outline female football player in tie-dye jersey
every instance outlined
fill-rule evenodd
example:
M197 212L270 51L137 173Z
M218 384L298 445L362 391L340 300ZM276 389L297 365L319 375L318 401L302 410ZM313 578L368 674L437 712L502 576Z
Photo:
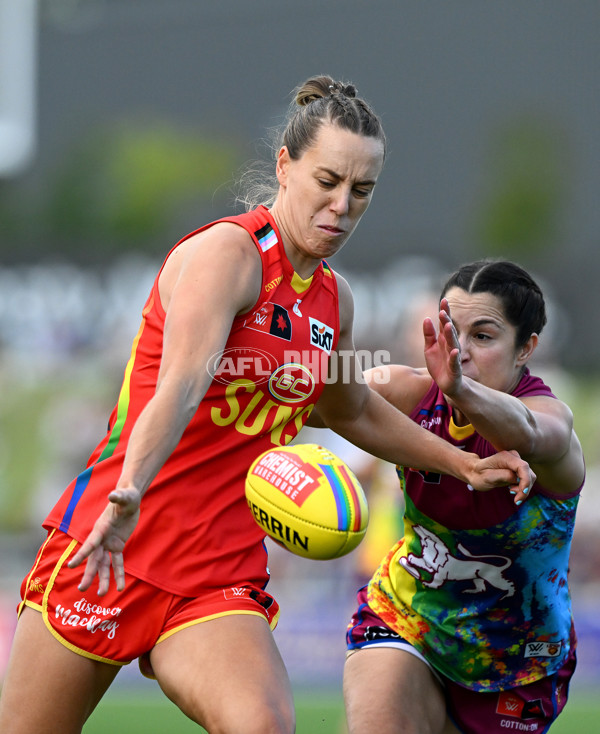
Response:
M585 476L584 460L570 409L527 369L546 319L543 294L528 273L512 262L485 260L463 266L450 277L441 293L438 334L430 318L423 324L425 369L390 364L371 375L373 388L423 428L464 449L486 456L510 447L526 458L538 476L525 503L511 503L501 491L477 492L468 484L442 473L424 472L405 464L397 468L405 500L404 535L384 559L367 586L358 592L358 605L347 631L348 656L343 677L350 734L410 734L423 731L432 734L501 734L508 730L544 732L564 707L575 664L575 637L567 579L570 547L578 498Z
M264 534L246 506L244 487L248 467L263 450L289 443L305 423L320 395L322 416L330 427L384 459L457 475L479 489L514 486L518 499L535 478L526 462L509 452L486 458L462 451L418 427L352 374L349 380L328 383L327 374L347 375L334 361L354 354L352 335L353 307L350 288L325 262L343 247L370 203L385 157L385 137L378 117L349 84L318 76L299 87L273 166L275 177L271 195L245 214L211 223L182 239L167 256L148 298L107 433L44 521L49 534L22 586L20 616L0 704L1 734L78 733L123 664L137 658L183 712L210 732L225 734L289 734L295 729L291 686L271 632L278 619L278 602L265 590L269 577Z

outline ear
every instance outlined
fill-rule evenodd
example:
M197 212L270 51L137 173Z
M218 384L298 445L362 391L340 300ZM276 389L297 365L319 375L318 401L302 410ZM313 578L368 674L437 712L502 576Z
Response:
M278 181L281 186L285 186L287 184L288 170L290 162L290 158L288 150L286 146L282 146L278 153L276 167L276 174Z
M539 338L538 333L532 333L525 345L518 350L516 362L518 366L524 366L528 362L536 348L538 344Z

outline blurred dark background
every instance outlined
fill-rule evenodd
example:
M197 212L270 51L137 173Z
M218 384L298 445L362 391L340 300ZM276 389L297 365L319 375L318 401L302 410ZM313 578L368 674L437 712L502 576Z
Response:
M576 3L462 0L454 3L344 0L224 0L214 3L181 0L40 0L36 7L34 149L30 158L0 180L0 258L3 265L64 260L100 268L128 251L159 257L184 233L233 209L232 184L241 164L265 152L257 142L282 119L293 87L312 74L325 72L354 83L382 117L389 140L389 157L372 205L362 226L334 265L349 271L378 273L406 256L434 257L444 271L480 254L510 256L535 269L570 318L560 361L581 370L594 369L600 355L600 330L589 328L599 262L600 112L598 88L600 7L595 0L580 0Z

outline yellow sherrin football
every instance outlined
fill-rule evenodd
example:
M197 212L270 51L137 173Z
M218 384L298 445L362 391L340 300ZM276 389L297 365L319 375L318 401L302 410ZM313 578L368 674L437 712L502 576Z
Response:
M261 454L252 464L247 475L245 489L248 505L255 520L270 537L293 553L306 558L325 560L343 556L357 547L366 533L368 521L368 504L361 485L346 463L322 446L315 444L299 444L272 448Z

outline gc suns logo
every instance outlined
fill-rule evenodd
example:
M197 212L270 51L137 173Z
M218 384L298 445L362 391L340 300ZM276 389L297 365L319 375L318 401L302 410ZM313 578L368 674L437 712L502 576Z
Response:
M334 330L329 326L309 316L310 332L310 343L330 355L331 352L334 334Z
M273 397L286 403L296 403L301 402L309 398L315 388L315 381L309 369L302 364L293 362L282 365L275 370L271 375L268 382L268 387L270 392Z

